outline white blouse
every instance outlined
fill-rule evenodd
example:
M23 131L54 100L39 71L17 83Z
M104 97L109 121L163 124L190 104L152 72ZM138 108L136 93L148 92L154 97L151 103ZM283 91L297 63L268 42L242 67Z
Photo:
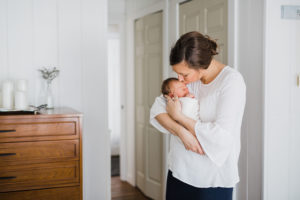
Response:
M202 155L186 150L180 138L171 134L170 141L170 149L168 157L168 163L169 169L173 172L173 176L182 181L193 186L202 188L215 187L233 187L239 182L238 165L238 160L240 152L240 133L246 98L246 88L244 80L241 74L236 70L227 65L210 84L204 84L200 81L195 82L188 84L189 91L198 99L200 105L199 114L199 120L197 120L195 127L195 133L206 155ZM155 128L164 133L169 133L164 127L159 124L155 118L159 114L166 113L166 101L163 96L159 96L155 100L150 111L150 122Z

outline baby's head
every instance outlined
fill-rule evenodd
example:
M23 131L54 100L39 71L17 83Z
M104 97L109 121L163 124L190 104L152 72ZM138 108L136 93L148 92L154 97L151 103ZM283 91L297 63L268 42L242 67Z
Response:
M165 80L164 80L162 84L161 91L163 95L167 95L171 97L171 98L175 96L173 95L177 95L179 97L184 97L189 94L188 88L186 86L183 82L181 82L176 78L169 78Z

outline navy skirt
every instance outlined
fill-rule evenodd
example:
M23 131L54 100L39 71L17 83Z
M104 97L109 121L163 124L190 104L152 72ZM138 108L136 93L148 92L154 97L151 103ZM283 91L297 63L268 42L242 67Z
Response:
M167 181L166 196L166 200L186 200L184 199L193 200L232 200L232 196L233 188L224 188L220 187L210 188L198 188L187 184L179 180L172 176L172 173L169 169L168 174Z

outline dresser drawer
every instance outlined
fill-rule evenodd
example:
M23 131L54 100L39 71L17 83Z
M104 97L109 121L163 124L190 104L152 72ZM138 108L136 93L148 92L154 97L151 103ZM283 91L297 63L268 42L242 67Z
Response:
M21 165L13 166L4 166L0 167L0 192L3 192L20 190L37 189L71 185L80 185L80 180L79 161L70 161L68 162L51 163L43 164L34 164L19 166Z
M78 138L79 134L78 119L76 118L59 118L57 119L53 118L45 119L28 119L5 121L0 121L0 142L24 141L37 140L48 140L52 138L61 139L67 139Z
M59 141L46 141L30 142L8 143L2 143L0 146L0 166L7 165L15 165L32 163L51 162L60 161L64 161L72 159L75 160L79 160L79 140L61 140Z
M38 190L26 191L22 191L10 192L0 193L0 199L3 200L77 200L81 199L80 187L78 186L76 187L70 187L58 188L46 189Z

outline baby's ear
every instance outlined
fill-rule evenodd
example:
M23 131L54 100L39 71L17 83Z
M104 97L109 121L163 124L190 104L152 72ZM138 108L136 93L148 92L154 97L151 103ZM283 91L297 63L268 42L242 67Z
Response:
M172 98L174 97L173 93L169 93L168 95L171 99Z

